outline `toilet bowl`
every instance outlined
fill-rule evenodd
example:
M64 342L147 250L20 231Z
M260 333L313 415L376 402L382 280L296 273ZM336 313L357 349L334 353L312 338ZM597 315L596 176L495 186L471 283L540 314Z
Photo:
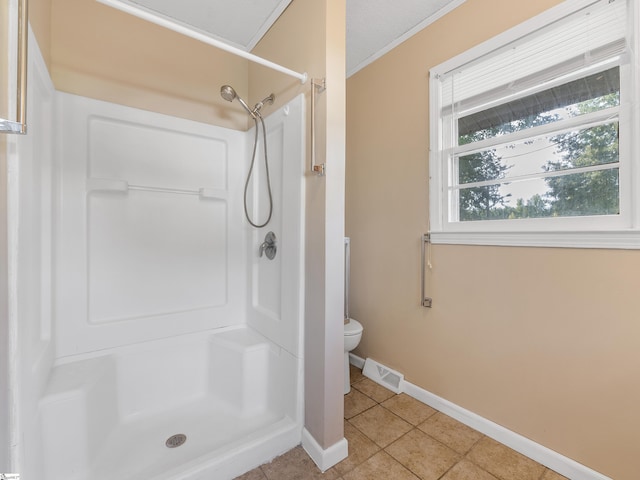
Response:
M344 395L350 392L350 371L349 352L355 349L361 341L363 329L362 325L354 319L350 318L344 326Z

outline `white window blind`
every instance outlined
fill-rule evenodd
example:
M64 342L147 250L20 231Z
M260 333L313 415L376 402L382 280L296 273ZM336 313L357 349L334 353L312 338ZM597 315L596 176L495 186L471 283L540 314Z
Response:
M481 58L459 66L452 70L441 74L443 108L456 104L459 111L477 106L480 100L476 97L481 93L483 102L491 101L491 96L485 93L496 89L502 92L520 91L528 87L530 77L535 77L534 85L539 85L582 67L587 68L606 59L623 53L626 47L629 18L625 0L603 0L594 3L570 15L497 49Z

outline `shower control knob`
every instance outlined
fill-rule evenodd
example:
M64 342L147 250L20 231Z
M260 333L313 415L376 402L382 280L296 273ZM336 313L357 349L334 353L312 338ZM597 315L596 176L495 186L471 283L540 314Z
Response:
M260 245L259 252L259 256L262 257L264 253L269 260L273 260L275 258L277 251L276 240L276 236L274 232L271 231L266 234L264 242Z

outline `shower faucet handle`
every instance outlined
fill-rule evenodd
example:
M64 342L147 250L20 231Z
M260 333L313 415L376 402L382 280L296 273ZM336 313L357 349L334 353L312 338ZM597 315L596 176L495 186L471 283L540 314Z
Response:
M269 260L273 260L275 258L277 251L276 240L276 236L274 232L270 231L266 234L264 242L260 245L259 252L259 256L262 257L264 253Z

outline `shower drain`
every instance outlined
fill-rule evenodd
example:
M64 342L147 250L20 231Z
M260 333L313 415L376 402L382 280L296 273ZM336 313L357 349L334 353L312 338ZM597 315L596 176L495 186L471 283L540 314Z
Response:
M178 447L182 445L186 442L187 437L183 434L175 434L170 437L166 440L165 445L169 448L174 448Z

